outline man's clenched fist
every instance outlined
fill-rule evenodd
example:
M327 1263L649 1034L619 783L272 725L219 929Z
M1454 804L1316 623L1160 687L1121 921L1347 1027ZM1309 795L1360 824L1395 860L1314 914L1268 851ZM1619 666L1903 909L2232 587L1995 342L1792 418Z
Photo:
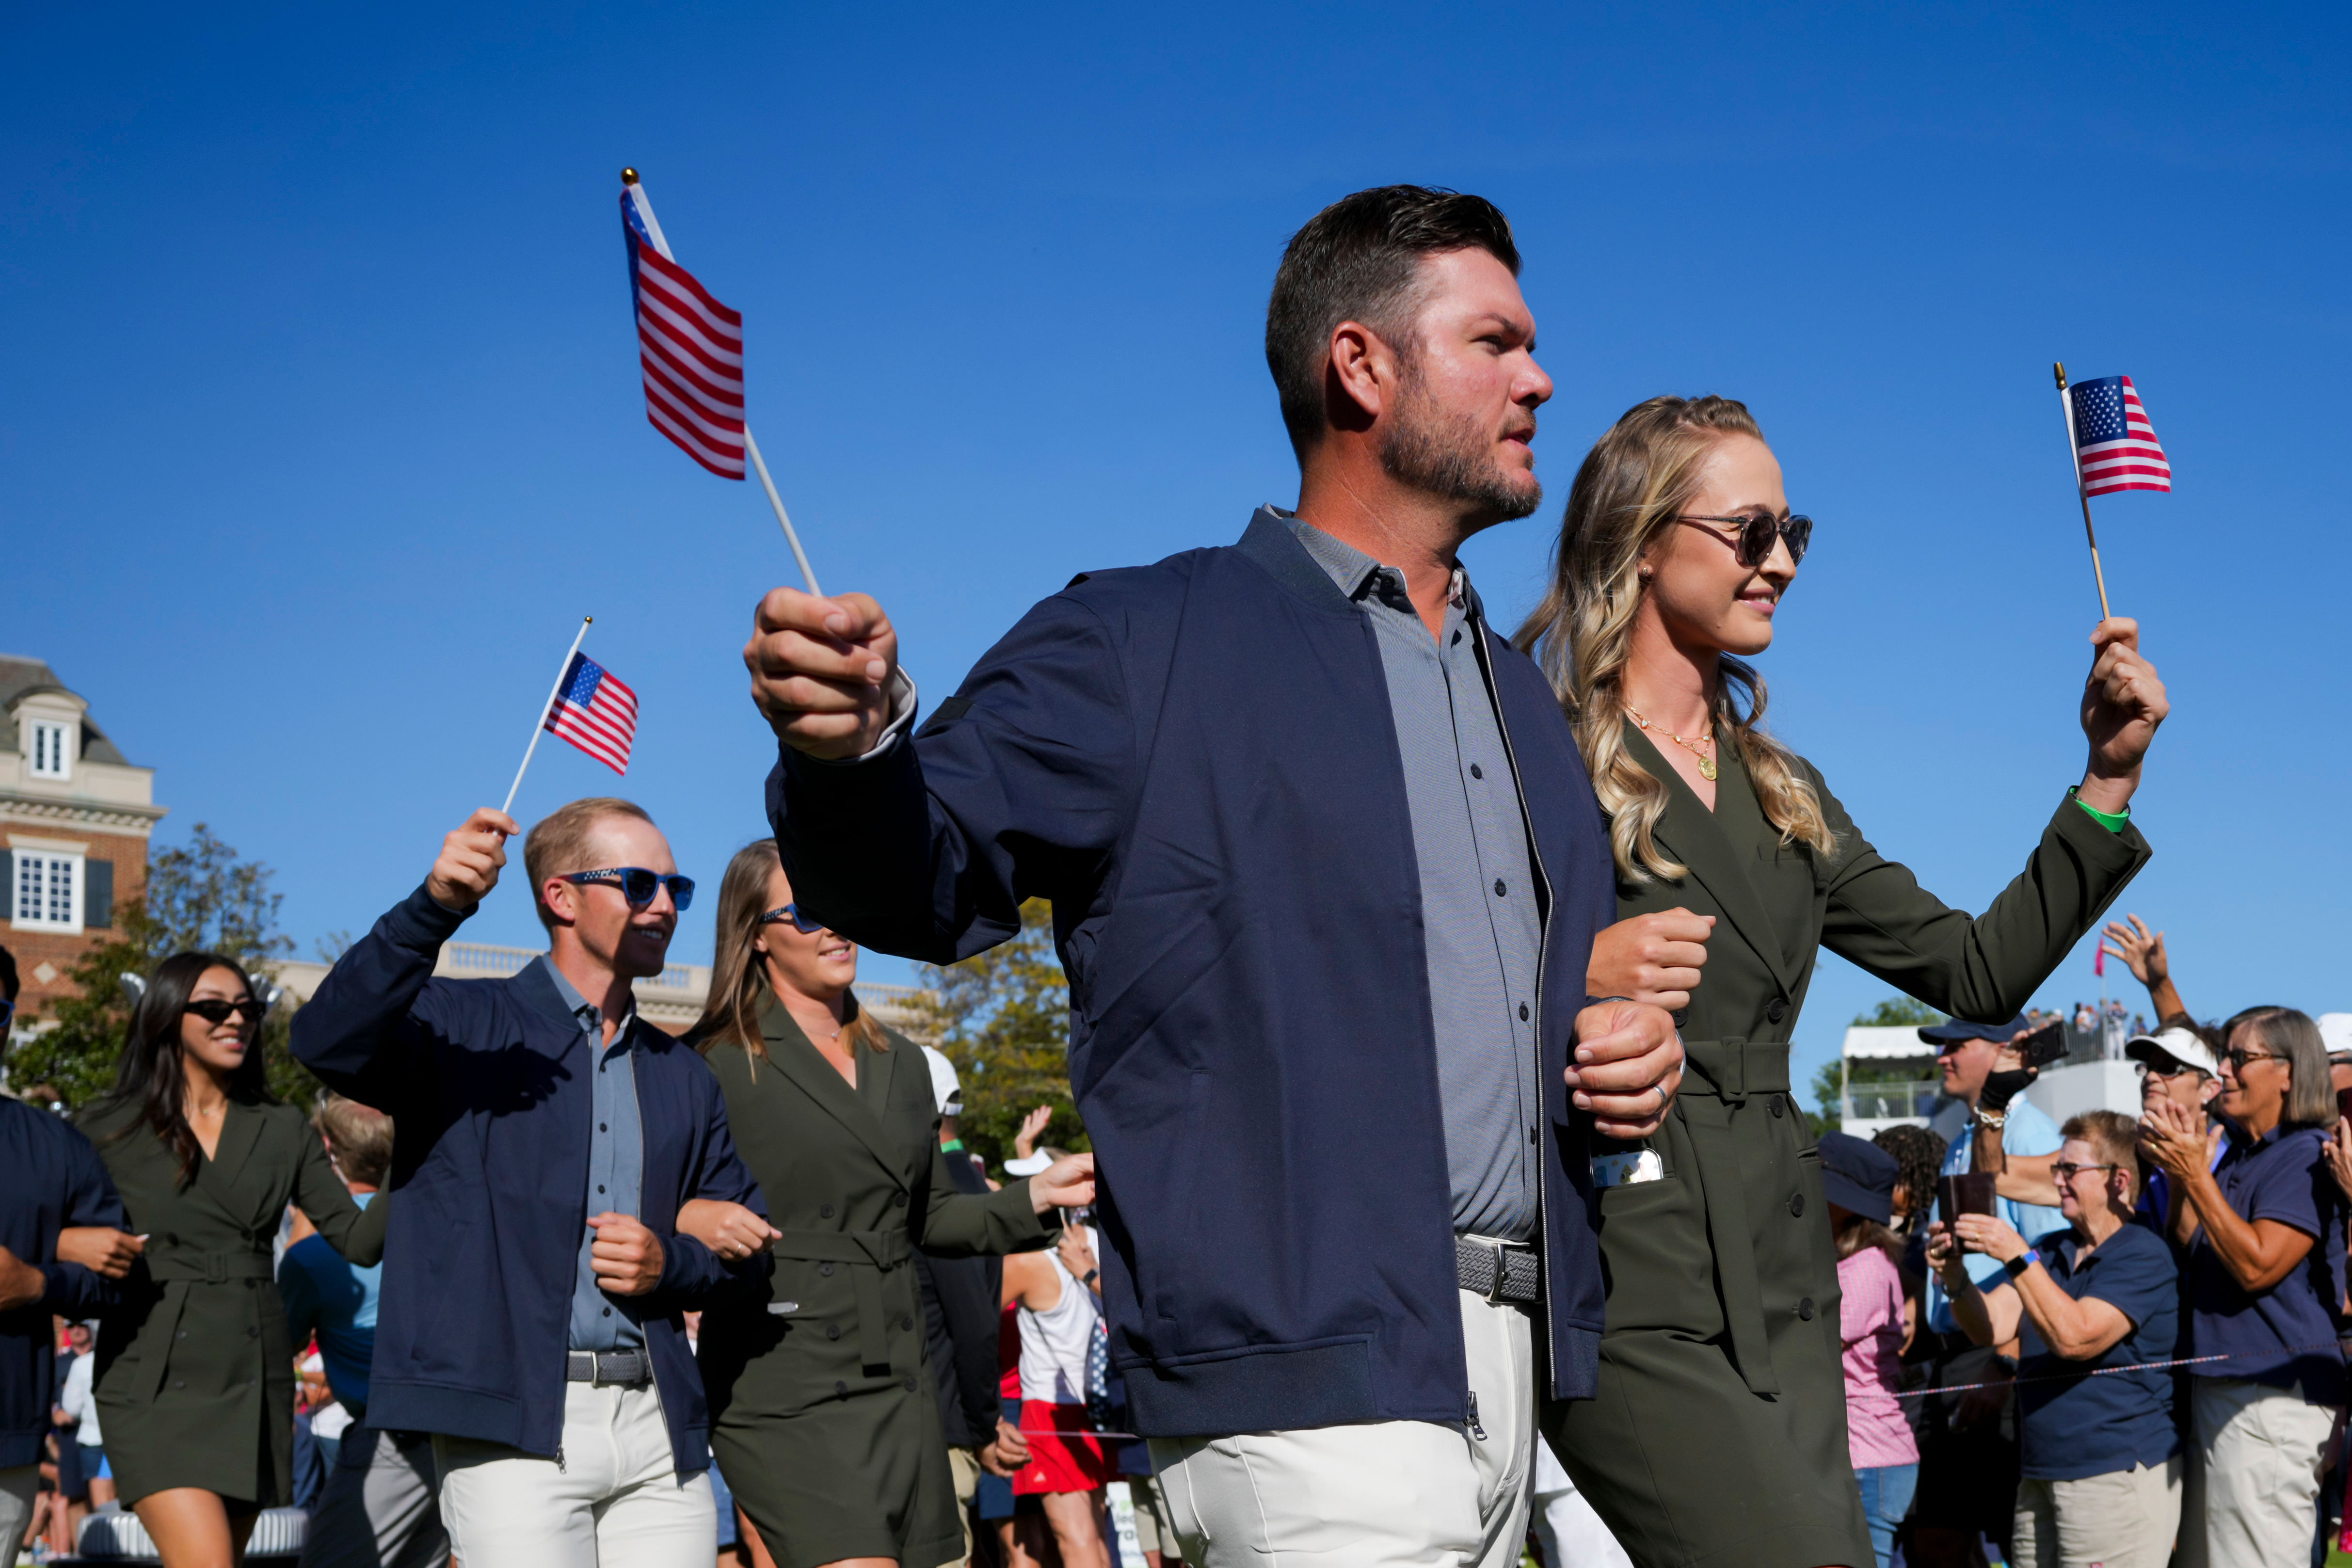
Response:
M873 598L858 593L824 599L782 586L769 592L756 609L754 632L743 649L755 702L780 740L805 754L826 761L857 757L873 749L890 719L890 693L898 668L898 639L887 617Z
M506 859L504 842L521 830L515 820L501 811L487 807L477 809L463 826L446 836L443 847L426 879L427 893L436 903L452 911L467 911L480 901L496 885Z
M1574 1108L1592 1113L1597 1131L1611 1139L1633 1141L1657 1131L1683 1075L1685 1051L1668 1014L1655 1006L1626 1001L1608 1001L1582 1009L1578 1016L1573 1059L1564 1074Z
M591 1247L591 1268L600 1288L612 1295L628 1297L648 1294L660 1282L665 1262L664 1250L657 1237L636 1219L614 1211L589 1217L587 1224L597 1232Z

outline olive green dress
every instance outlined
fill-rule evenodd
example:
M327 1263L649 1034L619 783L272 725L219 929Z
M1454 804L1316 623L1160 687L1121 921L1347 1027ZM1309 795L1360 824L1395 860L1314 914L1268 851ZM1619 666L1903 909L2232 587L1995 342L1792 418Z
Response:
M1625 742L1671 796L1656 837L1690 874L1680 883L1621 884L1621 919L1682 907L1717 917L1703 977L1680 1024L1689 1067L1671 1116L1647 1144L1662 1157L1663 1179L1606 1187L1598 1194L1607 1308L1597 1399L1549 1405L1544 1426L1571 1475L1640 1568L1800 1568L1874 1563L1847 1447L1836 1265L1817 1151L1791 1092L1788 1045L1822 945L1907 994L1968 1019L2011 1018L2151 855L2136 827L2111 833L2069 799L2061 803L2022 871L1979 918L1948 908L1865 842L1811 764L1804 765L1838 840L1834 855L1780 843L1737 756L1725 747L1712 814L1630 722Z
M272 1248L289 1202L299 1207L331 1245L362 1267L380 1260L390 1204L359 1207L332 1169L318 1134L299 1109L272 1101L232 1099L212 1158L201 1158L193 1184L181 1184L178 1158L132 1109L106 1108L83 1124L121 1196L131 1232L148 1237L143 1257L126 1283L124 1306L102 1319L97 1346L96 1398L105 1430L107 1453L125 1505L162 1489L195 1487L260 1508L290 1504L295 1384L294 1352L275 1279Z
M929 1074L920 1048L894 1033L888 1051L856 1050L854 1089L772 999L763 1018L764 1060L730 1043L711 1047L706 1058L721 1084L736 1148L758 1181L775 1228L772 1278L753 1297L714 1303L702 1319L698 1358L710 1407L712 1449L728 1484L781 1568L804 1568L848 1557L880 1556L919 1568L961 1560L964 1544L926 1347L925 1318L910 1258L914 1247L944 1256L997 1254L1044 1247L1053 1233L1033 1208L1025 1179L985 1197L957 1193L944 1163Z

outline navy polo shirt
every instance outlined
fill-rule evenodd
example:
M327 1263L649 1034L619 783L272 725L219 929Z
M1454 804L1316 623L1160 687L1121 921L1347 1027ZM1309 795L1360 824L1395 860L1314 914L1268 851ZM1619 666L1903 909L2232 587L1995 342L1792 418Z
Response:
M2085 1255L2073 1228L2045 1235L2034 1243L2047 1273L2070 1298L2106 1301L2130 1321L2130 1330L2095 1362L2062 1358L2052 1351L2028 1312L2021 1321L2017 1393L2020 1403L2021 1473L2032 1479L2074 1479L2161 1464L2180 1449L2173 1411L2174 1377L2168 1369L2090 1374L2092 1369L2169 1360L2177 1355L2179 1307L2179 1274L2170 1247L2156 1232L2129 1223Z
M2189 1250L2188 1268L2193 1352L2231 1358L2191 1367L2192 1375L2238 1380L2280 1388L2300 1385L2307 1404L2343 1404L2346 1382L2336 1308L2346 1289L2345 1205L2326 1163L2327 1134L2314 1128L2278 1129L2254 1141L2232 1125L2213 1176L2232 1210L2248 1220L2274 1219L2316 1238L2304 1261L2270 1289L2249 1293L2232 1277L2201 1227Z

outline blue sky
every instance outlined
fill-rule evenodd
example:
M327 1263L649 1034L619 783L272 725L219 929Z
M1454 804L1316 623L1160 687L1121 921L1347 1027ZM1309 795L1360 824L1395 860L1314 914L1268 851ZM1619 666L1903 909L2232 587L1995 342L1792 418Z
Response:
M2345 440L2328 381L2350 330L2347 18L2327 7L1850 5L1459 7L1267 5L1183 7L54 7L16 16L0 125L0 517L9 587L0 649L47 658L157 784L169 843L200 821L276 868L297 941L362 928L419 879L445 828L504 792L558 656L583 612L598 617L588 648L638 690L645 713L626 792L648 804L702 878L756 832L771 742L749 706L738 654L756 596L792 570L757 489L707 477L644 423L614 204L620 166L640 166L679 258L746 317L752 423L827 585L881 596L933 701L1024 607L1074 574L1235 537L1254 504L1296 494L1259 335L1281 244L1318 206L1358 186L1410 179L1482 192L1514 218L1555 396L1537 447L1554 503L1474 542L1466 557L1491 605L1513 618L1535 598L1567 480L1584 447L1626 405L1662 391L1748 399L1820 531L1765 665L1777 731L1818 763L1867 835L1949 901L1980 909L2016 871L2083 756L2074 710L2096 607L2048 370L2133 374L2176 467L2178 491L2096 502L2116 608L2138 616L2176 701L2136 809L2158 855L2124 901L2168 931L2189 1004L2208 1016L2262 1001L2352 1008L2345 837L2332 826L2351 753L2339 675L2347 531L2329 503ZM1805 1072L1885 985L1826 957L1797 1037ZM596 763L551 744L524 787L522 816L615 783ZM468 936L536 941L520 887L500 889ZM2094 994L2087 941L2042 991L2045 1002ZM708 958L708 908L688 917L677 955Z

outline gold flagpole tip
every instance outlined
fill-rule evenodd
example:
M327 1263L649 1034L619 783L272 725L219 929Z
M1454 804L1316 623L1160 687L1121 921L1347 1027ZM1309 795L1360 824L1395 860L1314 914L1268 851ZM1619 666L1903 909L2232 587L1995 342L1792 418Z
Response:
M2053 374L2057 388L2062 391L2067 389L2067 380L2063 362L2053 362Z
M588 625L593 624L593 616L587 616L583 617L583 625Z
M639 177L636 170L632 167L625 167L621 173L621 178L624 185L633 185L639 183Z

